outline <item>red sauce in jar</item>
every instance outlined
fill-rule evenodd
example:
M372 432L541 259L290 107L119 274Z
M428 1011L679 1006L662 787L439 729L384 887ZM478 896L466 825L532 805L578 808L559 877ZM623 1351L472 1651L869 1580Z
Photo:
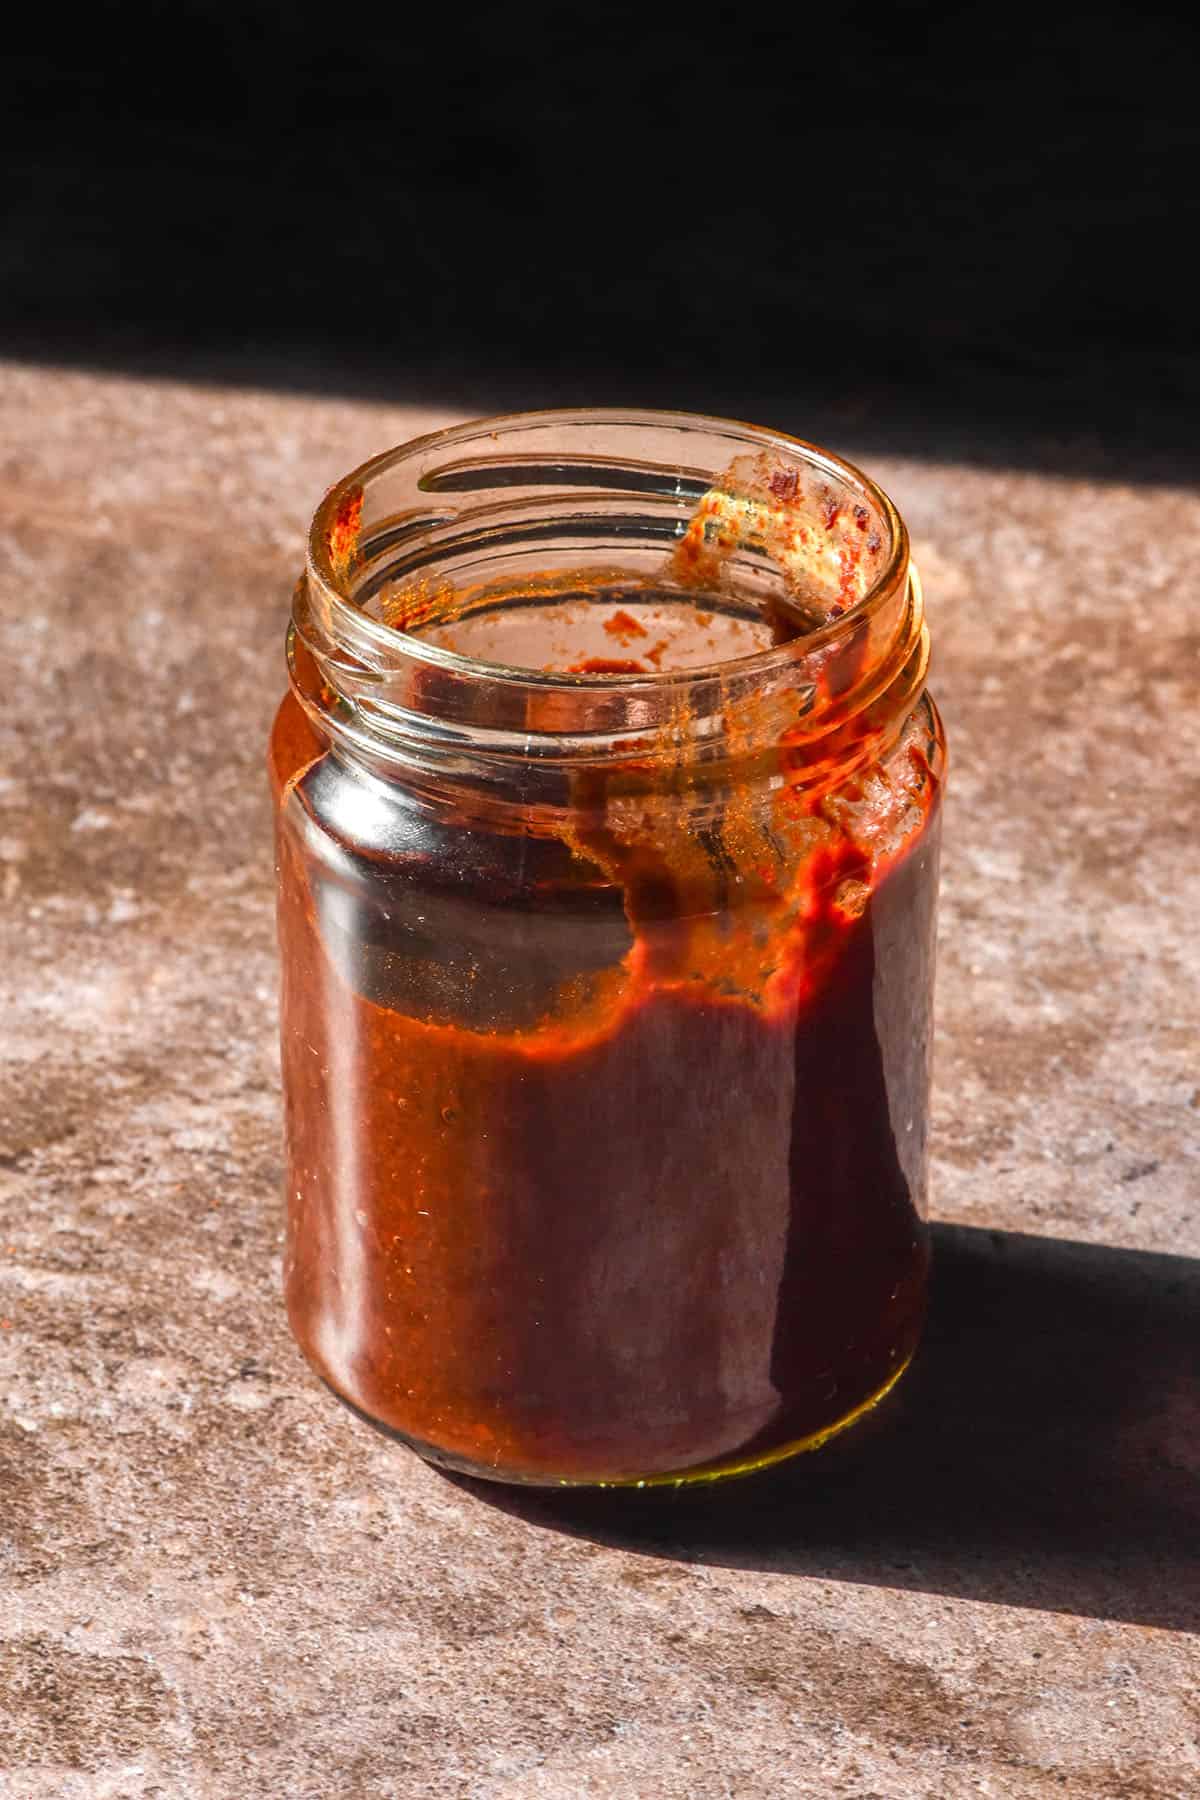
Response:
M727 831L724 849L655 829L623 835L602 785L586 795L574 842L446 849L427 819L385 852L347 840L317 851L320 782L337 780L324 744L290 695L276 720L271 767L278 797L290 1203L287 1291L293 1330L316 1368L354 1407L446 1464L531 1482L656 1480L757 1466L837 1429L887 1390L911 1357L923 1319L929 1247L920 1214L938 815L936 779L917 767L908 801L920 814L894 850L871 850L820 804L781 793L772 830ZM509 989L506 960L444 955L462 936L465 903L492 909L536 974ZM550 926L540 912L568 856L575 872ZM605 890L624 910L596 931ZM609 636L633 646L628 613Z

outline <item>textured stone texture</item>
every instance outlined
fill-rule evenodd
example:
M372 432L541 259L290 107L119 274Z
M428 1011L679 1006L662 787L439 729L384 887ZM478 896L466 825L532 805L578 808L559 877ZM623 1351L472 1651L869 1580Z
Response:
M0 369L5 706L0 784L4 1092L0 1111L0 1792L6 1800L449 1795L468 1800L748 1800L752 1796L1188 1796L1200 1791L1196 1552L1200 1539L1197 852L1200 500L1193 493L870 459L910 520L926 579L954 763L946 834L933 1206L941 1220L939 1290L928 1347L891 1416L824 1470L808 1464L683 1503L513 1498L446 1481L356 1422L319 1387L290 1345L277 1296L280 1223L271 868L261 749L281 683L281 634L305 519L323 486L361 457L437 421L414 411Z

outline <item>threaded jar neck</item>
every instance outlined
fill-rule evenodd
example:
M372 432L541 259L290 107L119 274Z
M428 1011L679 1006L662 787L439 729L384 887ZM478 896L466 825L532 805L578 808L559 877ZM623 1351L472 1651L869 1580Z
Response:
M680 413L603 410L528 413L455 426L388 451L335 485L316 512L294 605L290 668L298 696L333 744L375 766L474 772L483 782L504 784L520 769L522 791L535 798L541 771L553 790L569 769L620 765L677 781L727 779L733 763L767 773L781 755L819 781L877 755L900 730L922 691L928 652L921 597L903 523L887 495L851 465L802 441L732 422ZM597 641L616 655L569 658Z

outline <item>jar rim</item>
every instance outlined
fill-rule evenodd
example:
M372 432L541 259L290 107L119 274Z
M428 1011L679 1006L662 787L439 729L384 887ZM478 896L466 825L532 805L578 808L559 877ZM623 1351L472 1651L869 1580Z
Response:
M330 487L314 514L307 540L306 574L320 596L327 619L351 650L388 663L394 658L456 676L540 691L559 690L579 698L647 695L659 689L677 690L730 675L749 680L779 673L798 660L839 645L875 613L910 575L910 544L904 520L883 488L849 460L796 436L735 419L678 410L613 407L574 407L512 412L457 422L398 444L364 461ZM351 559L339 553L339 523L359 505L368 483L426 455L525 431L588 426L714 434L728 441L732 452L776 450L794 465L818 470L861 494L875 510L888 531L888 554L870 586L836 618L776 645L708 663L643 672L596 673L536 668L481 659L427 640L366 613L350 592ZM720 468L708 470L714 484L720 480Z

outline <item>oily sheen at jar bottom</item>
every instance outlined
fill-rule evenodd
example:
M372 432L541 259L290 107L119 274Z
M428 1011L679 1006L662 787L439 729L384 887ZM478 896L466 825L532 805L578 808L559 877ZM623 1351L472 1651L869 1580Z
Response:
M291 640L292 684L271 739L277 803L289 1196L288 1306L301 1347L336 1392L429 1457L479 1475L541 1483L703 1479L820 1444L886 1393L910 1360L921 1330L929 1256L923 1213L933 932L943 737L923 684L928 646L902 524L882 494L847 465L794 441L684 414L537 414L459 428L389 454L334 489L316 518Z

